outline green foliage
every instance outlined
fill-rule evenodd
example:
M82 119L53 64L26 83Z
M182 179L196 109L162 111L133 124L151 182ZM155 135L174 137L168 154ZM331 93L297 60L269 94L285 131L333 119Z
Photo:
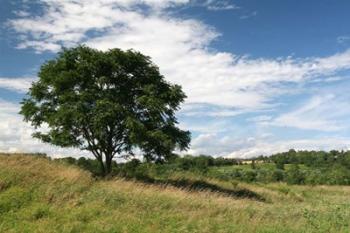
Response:
M276 169L272 171L272 181L275 182L280 182L284 180L284 178L285 174L283 170L279 169Z
M302 183L315 185L318 184L345 185L350 184L350 151L336 151L334 150L329 152L319 151L299 151L291 150L287 152L275 154L269 157L261 157L262 160L266 162L271 162L275 163L277 168L285 169L285 166L291 166L291 170L286 171L287 174L284 180L289 183L298 184ZM300 166L293 166L298 165Z
M246 182L252 182L256 181L257 176L257 172L255 170L251 169L246 169L242 171L242 180Z
M284 182L290 184L305 184L316 185L320 184L335 185L350 185L350 169L337 160L333 160L333 162L327 162L327 166L325 165L318 167L314 165L310 166L303 164L286 164L282 163L284 170L276 168L276 164L267 162L262 163L260 162L255 163L253 170L250 164L240 164L238 160L230 159L216 158L204 155L198 156L192 156L188 155L181 157L173 154L171 160L160 162L143 162L135 159L122 163L117 164L113 161L112 165L113 175L129 178L133 178L141 180L151 180L155 178L165 179L179 173L188 173L210 178L214 178L230 182L235 181L240 181L249 183L254 182L265 183ZM76 165L84 169L88 170L94 174L99 175L98 160L82 158L77 159L71 158L57 159L68 163ZM7 186L0 183L0 191L2 186Z
M339 165L335 165L328 171L327 172L327 180L326 184L337 185L349 185L350 183L350 171L349 169Z
M193 157L188 155L183 157L178 157L174 162L174 164L183 170L196 170L200 172L205 173L208 171L208 167L213 165L214 163L214 159L211 157L202 155L197 157Z
M297 164L292 164L292 166L287 170L286 175L286 182L289 184L304 184L305 182L305 175L301 170Z
M283 153L279 153L266 157L261 157L261 160L268 162L274 162L279 169L282 169L278 166L282 166L285 164L303 164L309 167L321 167L330 166L334 164L339 164L346 167L350 168L350 151L332 151L328 152L320 151L299 151L291 150Z
M285 166L284 168L284 163L280 161L277 161L276 164L276 168L282 170L284 170Z
M147 160L165 160L175 148L183 150L188 147L190 140L190 133L176 127L177 122L175 112L186 97L180 86L169 84L159 72L158 67L151 62L150 58L132 50L124 51L117 49L112 49L104 52L83 46L70 49L66 49L59 53L57 58L47 61L40 69L38 81L33 83L26 99L22 101L21 113L26 121L30 122L37 130L33 136L45 142L64 147L77 147L83 150L91 151L99 162L103 173L110 173L112 169L112 160L115 155L130 155L135 148L140 148ZM41 126L47 126L48 130L44 130Z

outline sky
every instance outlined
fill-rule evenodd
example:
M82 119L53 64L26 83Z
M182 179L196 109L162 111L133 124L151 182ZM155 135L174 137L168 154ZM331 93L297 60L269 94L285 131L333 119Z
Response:
M181 85L188 97L177 115L181 128L190 130L192 134L191 146L187 153L242 158L247 158L295 149L300 150L346 150L350 148L350 22L350 0L310 0L306 1L284 0L94 0L2 0L0 10L0 151L13 152L45 152L52 156L81 155L77 150L56 148L31 138L33 130L18 113L20 104L32 82L36 80L41 64L54 57L64 47L72 47L82 44L104 51L112 48L133 49L150 56L168 81Z

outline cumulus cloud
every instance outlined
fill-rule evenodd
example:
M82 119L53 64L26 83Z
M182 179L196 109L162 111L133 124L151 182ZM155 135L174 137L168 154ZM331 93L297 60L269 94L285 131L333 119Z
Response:
M275 153L287 151L291 149L302 150L322 150L329 151L334 149L341 150L350 150L350 142L349 138L336 136L330 137L307 138L295 139L275 139L271 134L263 134L258 137L251 137L241 138L226 136L214 133L202 133L192 141L192 145L189 153L197 155L204 154L209 154L216 157L219 156L235 158L250 158L262 155L270 155Z
M166 7L183 5L190 2L183 0L162 1L150 0L136 0L132 1L114 0L78 1L41 0L44 14L28 17L23 17L11 20L7 23L16 31L26 38L19 43L18 48L32 48L39 52L46 51L57 51L63 46L71 46L81 42L102 50L118 47L125 49L133 48L151 56L154 62L159 65L163 74L171 81L182 85L188 96L187 104L205 104L232 107L244 109L254 109L267 107L270 100L277 95L283 93L283 84L290 82L302 82L316 77L333 74L337 71L350 68L350 51L323 58L294 59L290 57L277 59L254 59L225 52L216 51L210 48L211 43L221 35L215 29L195 19L185 19L173 16ZM147 5L156 10L150 12L138 7L142 5ZM207 1L207 5L220 4L226 5L221 1Z
M327 57L313 57L300 59L291 57L287 57L275 59L267 58L252 58L226 52L214 50L210 45L221 35L216 29L196 19L183 18L171 13L174 7L190 4L191 0L83 0L79 1L71 0L37 0L43 12L38 15L32 15L24 9L18 17L8 21L7 25L20 35L19 49L33 49L37 52L57 52L63 46L68 47L83 43L95 48L103 50L118 47L124 49L132 48L149 55L169 81L182 85L188 97L182 114L186 116L233 117L245 112L259 111L273 108L271 101L281 95L290 92L288 84L310 82L314 80L330 80L326 77L335 77L338 72L350 69L350 50ZM301 128L306 126L299 119L302 114L309 114L309 110L304 108L274 120L274 125L288 125ZM213 10L238 8L227 1L208 0L203 2L206 7ZM193 150L197 150L202 144L204 136L193 139ZM316 120L311 117L314 129L324 123L330 123L328 119ZM215 144L218 149L228 140L220 135L221 139ZM229 153L238 148L234 147L220 150ZM209 132L202 132L206 134L215 135L214 129L220 126L216 126ZM13 80L10 86L14 87Z
M217 133L202 133L192 141L191 146L189 153L196 155L203 154L211 155L216 157L219 156L225 156L229 155L234 151L239 151L244 149L248 147L253 147L255 139L250 137L242 139L239 139L235 137L229 136L223 136Z
M66 156L92 156L88 153L79 150L73 149L65 149L57 147L42 143L38 140L32 138L33 128L28 124L22 121L22 117L17 113L20 111L20 107L18 103L14 103L6 101L0 99L0 152L23 152L28 153L32 152L47 153L53 157Z

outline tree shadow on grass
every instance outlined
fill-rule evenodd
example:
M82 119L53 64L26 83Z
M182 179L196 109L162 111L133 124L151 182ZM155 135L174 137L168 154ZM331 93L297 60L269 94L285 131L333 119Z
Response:
M265 198L255 192L252 191L248 189L244 188L229 189L221 187L215 184L209 183L203 180L195 180L182 179L178 180L167 180L166 183L171 185L172 186L180 188L184 188L193 191L206 191L213 192L226 195L231 197L240 198L244 198L253 199L259 201L266 201Z
M136 180L140 181L144 183L153 184L164 186L170 186L187 190L192 191L207 191L211 192L225 195L230 197L239 198L243 198L255 200L257 201L266 202L265 198L259 194L255 192L245 188L239 188L231 189L225 188L215 184L210 183L204 180L194 180L183 178L174 180L174 179L161 180L155 179L148 177L142 177L141 179L139 176Z

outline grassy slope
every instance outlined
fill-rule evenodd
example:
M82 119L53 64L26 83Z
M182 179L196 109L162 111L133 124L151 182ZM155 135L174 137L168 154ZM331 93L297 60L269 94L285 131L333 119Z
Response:
M0 232L134 232L285 232L348 232L350 221L350 187L324 186L311 187L307 186L288 186L281 184L257 185L240 184L234 188L232 184L211 180L211 182L226 188L237 189L248 189L264 197L267 201L260 201L252 199L228 197L220 194L203 191L188 191L172 187L163 187L120 180L96 181L86 172L75 168L49 161L45 159L19 155L7 156L0 155Z

